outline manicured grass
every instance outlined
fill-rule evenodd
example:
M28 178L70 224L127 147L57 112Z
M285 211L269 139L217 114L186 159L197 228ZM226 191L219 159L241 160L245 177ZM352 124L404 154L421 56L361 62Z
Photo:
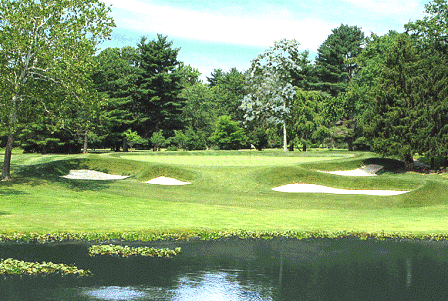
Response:
M352 153L340 151L298 152L285 153L278 151L256 152L211 152L139 152L127 154L56 155L13 154L14 182L0 182L0 233L6 233L23 231L45 233L60 232L77 232L176 231L180 232L195 229L213 230L294 231L343 231L419 233L448 233L448 200L447 196L448 178L440 175L427 175L400 172L400 162L381 159L370 153ZM318 184L347 189L377 189L412 190L411 193L395 196L332 195L322 194L295 194L275 192L271 188L290 183L305 183ZM116 181L94 181L70 180L59 177L68 173L70 169L91 169L114 174L130 175L129 179ZM356 168L366 164L382 164L388 166L380 176L363 178L345 177L323 173L315 170L336 170ZM157 176L168 176L193 183L186 186L159 186L142 183Z
M156 154L133 154L121 155L120 157L124 159L134 160L146 162L192 166L214 166L218 167L239 166L276 166L295 165L303 163L326 161L353 157L355 154L332 152L334 153L314 153L314 157L305 153L303 156L281 156L277 153L270 152L262 153L254 151L248 152L187 152Z

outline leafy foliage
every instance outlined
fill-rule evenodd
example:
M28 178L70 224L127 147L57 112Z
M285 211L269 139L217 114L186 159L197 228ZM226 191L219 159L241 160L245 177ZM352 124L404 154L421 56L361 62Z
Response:
M153 133L152 137L151 135L150 141L153 145L153 150L158 151L166 144L166 139L163 134L163 130L159 130L158 132Z
M110 9L97 0L71 0L61 1L53 0L41 1L29 0L19 1L7 0L0 2L0 57L1 65L0 80L2 87L2 96L0 100L3 114L0 118L3 124L7 127L9 136L2 178L10 179L10 169L11 151L17 124L30 112L30 101L39 103L38 108L42 114L60 106L60 98L47 94L48 89L63 89L71 96L71 100L78 101L79 97L86 99L77 93L83 92L86 77L93 68L92 59L96 46L110 35L114 22L108 15Z
M295 91L293 84L294 75L298 73L302 70L302 61L306 60L307 52L299 52L300 45L297 41L284 39L279 41L275 42L274 46L270 48L253 60L250 68L247 73L246 82L249 94L244 97L242 104L242 108L245 112L245 119L249 121L266 119L276 124L283 124L284 135L283 139L285 152L287 147L286 126L286 120L290 113L291 106Z
M236 150L241 148L246 145L247 138L245 134L243 129L239 127L237 122L232 120L229 116L219 116L219 118L216 125L216 129L210 140L217 145L220 149L227 150Z
M6 274L10 275L19 274L48 274L52 273L75 274L81 276L87 276L90 274L90 270L85 270L79 269L74 266L70 266L63 264L55 264L51 262L44 262L42 263L21 261L10 258L0 261L0 274Z
M118 255L124 257L126 257L134 255L138 255L152 257L168 257L178 255L181 251L180 247L173 249L175 250L165 249L158 249L150 247L134 247L115 245L95 245L89 248L89 256L104 255Z

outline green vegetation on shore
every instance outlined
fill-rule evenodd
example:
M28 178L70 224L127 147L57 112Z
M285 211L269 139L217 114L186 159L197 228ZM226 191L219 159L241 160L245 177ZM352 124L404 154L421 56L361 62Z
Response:
M332 237L341 233L345 235L389 237L445 238L448 233L446 225L448 177L437 174L421 174L413 172L401 172L400 161L378 158L371 153L336 151L288 152L267 151L263 152L211 151L207 152L150 152L130 154L110 153L83 155L50 155L16 154L13 161L13 181L0 183L0 240L50 240L71 239L104 240L116 239L131 240L150 240L167 238L220 237L235 235L242 237L274 237L278 236L299 237ZM375 189L412 190L408 193L397 196L335 195L315 193L283 193L272 191L273 187L290 183L311 183L346 189ZM130 175L128 179L116 181L71 180L60 178L72 169L91 169L113 174ZM322 173L317 170L350 170L366 164L382 164L386 166L378 177L346 177ZM187 156L202 157L205 162L215 162L219 156L232 158L232 162L244 162L242 166L185 164ZM186 186L168 186L148 185L143 182L159 176L166 176L193 183ZM137 160L145 157L152 158L147 161ZM246 163L255 156L252 165Z
M152 257L167 257L174 256L180 253L181 249L180 247L173 250L169 249L159 249L147 247L138 247L136 248L127 246L113 245L95 245L89 248L89 255L93 257L97 255L118 255L123 257L127 257L132 255L136 255Z
M50 274L54 273L73 274L81 276L86 276L90 274L90 270L84 270L76 268L76 267L63 264L56 264L49 262L37 263L39 262L31 262L21 261L10 258L4 260L0 260L0 274L16 275L27 274Z

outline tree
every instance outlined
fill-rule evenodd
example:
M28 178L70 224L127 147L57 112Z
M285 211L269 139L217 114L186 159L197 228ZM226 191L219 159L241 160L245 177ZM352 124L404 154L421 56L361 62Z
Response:
M210 87L213 87L217 85L220 78L222 78L224 75L224 73L222 69L215 69L211 72L211 76L206 78L209 83Z
M277 124L281 123L283 128L283 145L284 151L287 151L287 141L286 122L295 92L294 86L292 85L295 74L299 73L302 69L301 62L305 59L308 53L299 51L300 44L295 40L288 40L284 39L277 42L270 48L253 60L250 68L247 73L246 83L249 94L245 96L242 103L242 107L245 112L245 119L249 121L266 118L270 121Z
M180 77L181 84L182 88L186 88L200 82L199 77L201 74L198 69L193 68L189 65L187 65L183 62L179 62L179 64L176 70L176 72Z
M153 151L160 151L160 148L164 146L165 146L167 140L166 139L163 134L163 130L159 130L158 132L154 132L151 137L150 140L153 145Z
M291 125L292 131L292 135L298 138L302 145L304 151L306 151L308 145L316 141L322 142L323 138L327 135L328 131L325 125L324 117L322 113L327 97L322 92L314 91L307 91L297 88L293 103L289 124Z
M362 51L365 37L361 29L356 26L350 26L341 24L338 28L333 29L332 32L316 52L318 52L315 65L315 71L319 80L317 86L319 89L328 93L335 97L340 93L346 91L347 86L350 81L355 75L358 69L358 66L355 59Z
M409 165L413 164L413 156L417 149L417 138L422 126L422 113L424 100L419 90L422 84L421 77L421 57L414 40L405 34L397 34L382 47L386 47L381 57L375 57L375 67L372 89L371 101L364 117L364 129L367 135L372 139L375 150L383 155L395 155L400 157Z
M172 136L174 130L183 128L180 118L185 102L179 95L182 89L181 78L180 74L176 70L180 64L177 58L180 48L172 48L172 42L168 42L166 36L158 34L156 39L152 41L146 42L147 39L143 37L138 47L141 55L141 72L138 83L138 87L136 97L140 114L138 118L139 122L138 128L142 137L149 137L151 133L157 132L162 129L168 136Z
M231 120L230 116L224 116L219 117L216 125L216 129L210 140L217 145L220 149L227 150L237 150L245 146L247 139L243 129L239 127L236 121Z
M200 82L192 86L186 88L182 91L180 96L186 100L186 103L183 109L182 118L186 128L190 128L194 131L204 133L207 137L211 136L214 130L214 127L219 115L218 114L219 109L215 99L215 95L210 87Z
M229 72L223 72L211 89L215 99L218 112L218 116L225 115L229 115L233 120L240 121L244 121L244 113L241 107L241 102L244 97L245 93L245 77L244 73L240 72L236 68L232 68Z
M95 59L98 65L92 76L93 81L95 85L95 89L101 93L106 94L108 98L107 106L101 113L101 121L104 125L104 131L102 139L106 142L106 146L111 147L117 151L119 150L121 145L123 145L123 150L127 150L125 138L125 132L130 129L136 121L139 113L135 105L133 97L137 89L137 82L140 71L139 67L140 61L140 55L137 49L133 47L125 47L121 48L108 48L102 51Z
M446 0L435 0L425 5L426 16L422 20L418 20L414 22L411 22L405 25L407 32L418 38L424 44L433 46L437 51L441 51L442 53L447 54L448 46L448 4Z
M6 147L3 168L2 179L10 180L10 164L12 152L12 146L16 132L17 123L21 121L27 107L27 102L33 100L40 103L39 109L48 110L49 104L57 99L53 97L42 97L45 93L44 89L39 88L41 83L46 82L46 89L58 86L64 88L68 91L72 91L75 86L81 86L80 79L93 68L92 59L96 45L109 36L114 23L108 15L110 9L97 0L44 0L40 1L32 0L5 0L0 2L0 52L2 92L1 91L2 120L8 130L8 141Z

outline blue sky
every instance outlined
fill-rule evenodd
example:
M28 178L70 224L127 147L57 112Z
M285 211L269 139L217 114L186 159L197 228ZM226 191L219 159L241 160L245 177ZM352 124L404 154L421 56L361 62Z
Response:
M202 80L214 69L220 68L227 71L234 67L241 71L249 68L251 60L282 38L295 39L300 43L302 48L310 51L310 57L314 58L317 49L334 29L342 24L355 25L361 28L367 36L372 33L385 34L390 30L403 31L403 25L410 22L424 17L424 6L430 0L257 0L102 0L108 5L112 5L112 14L117 26L113 31L110 41L105 42L100 48L132 46L136 47L143 35L150 40L154 39L158 33L166 35L176 48L181 48L177 58L202 72Z

